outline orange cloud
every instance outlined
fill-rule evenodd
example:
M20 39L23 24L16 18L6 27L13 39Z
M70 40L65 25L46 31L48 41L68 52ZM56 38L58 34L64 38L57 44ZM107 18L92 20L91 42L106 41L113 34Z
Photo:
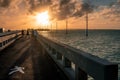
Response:
M82 9L78 7L80 7L82 3L80 2L83 0L79 0L79 2L78 4L78 0L68 0L68 2L58 2L57 0L51 0L51 2L47 2L46 4L42 4L45 2L43 2L44 0L41 0L42 1L41 3L40 0L16 0L11 0L10 2L6 4L8 6L6 7L0 6L0 27L4 27L9 29L20 29L25 28L25 29L30 27L30 28L34 26L39 26L35 24L35 20L34 18L36 11L42 11L42 8L44 9L48 9L48 7L45 8L45 6L49 5L53 7L56 6L58 6L54 8L57 9L58 13L63 14L62 18L64 19L62 20L58 20L58 29L65 29L66 25L65 22L66 18L62 12L58 12L61 11L63 11L62 10L67 12L68 11L67 8L64 10L62 8L67 7L72 7L72 9L69 9L71 13L73 11L72 15L76 13L76 15L78 14L75 12L80 12L78 11L76 10L80 10ZM89 13L89 29L108 29L120 29L120 10L120 4L119 0L118 1L110 6L100 6L91 13ZM68 21L68 28L71 29L84 29L86 24L85 19L85 15L81 14L82 12L79 13L78 15L82 15L82 17L77 17L69 16L72 14L69 14ZM55 30L55 22L53 22L53 26ZM69 3L70 4L74 4L74 6L69 6ZM60 3L62 6L61 9L59 9L60 7ZM68 6L62 5L65 4L66 3ZM41 7L41 5L45 5L43 6ZM67 0L62 0L65 1ZM46 0L44 1L48 1ZM77 3L75 2L77 1ZM51 3L52 2L54 3ZM32 10L34 11L31 11ZM55 15L54 16L55 18Z

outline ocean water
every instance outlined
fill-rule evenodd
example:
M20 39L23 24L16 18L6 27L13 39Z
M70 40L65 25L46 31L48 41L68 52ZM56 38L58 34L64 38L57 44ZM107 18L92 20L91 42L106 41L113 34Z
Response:
M46 37L50 38L48 39L53 39L60 42L71 46L84 51L96 56L98 56L98 57L106 59L112 62L115 62L119 64L119 75L118 73L119 77L119 80L120 80L120 30L89 30L89 35L87 38L85 35L85 30L69 30L67 35L66 33L65 35L65 30L60 30L56 31L42 31L38 33L40 33Z

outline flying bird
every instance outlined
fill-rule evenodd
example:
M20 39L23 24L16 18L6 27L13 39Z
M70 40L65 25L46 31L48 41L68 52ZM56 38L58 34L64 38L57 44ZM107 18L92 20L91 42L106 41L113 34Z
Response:
M11 70L10 68L11 72L10 71L8 75L10 75L16 72L20 72L20 73L24 74L24 70L23 72L24 68L25 67L20 67L16 66L12 69Z

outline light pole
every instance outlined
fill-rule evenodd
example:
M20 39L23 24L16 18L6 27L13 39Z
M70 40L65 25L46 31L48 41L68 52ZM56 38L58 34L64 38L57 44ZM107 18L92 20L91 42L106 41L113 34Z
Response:
M88 12L86 10L86 37L88 37Z
M52 22L51 24L51 33L52 31Z
M56 22L56 34L57 32L57 20Z
M68 34L68 19L66 17L66 34Z

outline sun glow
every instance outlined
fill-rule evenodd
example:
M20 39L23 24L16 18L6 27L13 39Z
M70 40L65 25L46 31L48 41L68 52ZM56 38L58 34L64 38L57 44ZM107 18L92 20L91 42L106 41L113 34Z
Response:
M50 23L49 18L48 11L46 11L41 13L40 13L36 15L36 20L38 24L47 25Z

